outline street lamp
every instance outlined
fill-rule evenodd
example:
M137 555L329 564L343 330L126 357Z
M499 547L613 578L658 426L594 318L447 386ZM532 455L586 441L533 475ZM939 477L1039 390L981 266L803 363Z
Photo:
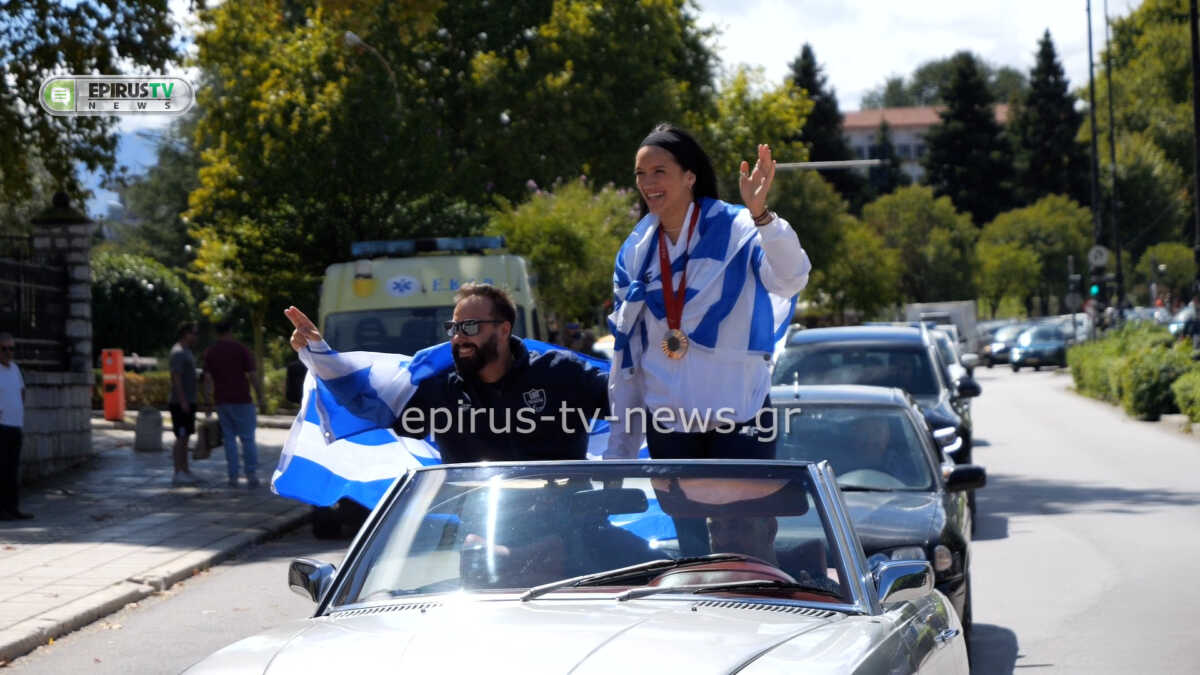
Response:
M389 78L390 83L394 93L397 112L401 109L401 97L394 72L380 52L375 48L364 41L352 31L346 30L343 36L343 42L346 47L361 51L366 50L373 54L385 70Z

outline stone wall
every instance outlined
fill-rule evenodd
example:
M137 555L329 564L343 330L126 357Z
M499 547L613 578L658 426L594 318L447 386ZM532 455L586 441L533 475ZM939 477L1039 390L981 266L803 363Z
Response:
M24 481L34 480L81 463L92 455L91 418L91 392L93 376L89 373L22 371L26 389L24 434L21 456L21 472Z

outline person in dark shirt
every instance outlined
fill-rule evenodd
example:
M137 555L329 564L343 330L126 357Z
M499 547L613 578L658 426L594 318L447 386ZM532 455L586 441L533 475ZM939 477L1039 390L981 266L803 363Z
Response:
M248 488L258 487L260 483L257 474L258 457L255 436L257 412L250 393L250 385L254 386L260 406L265 399L257 377L254 357L244 345L233 338L231 321L225 320L216 325L217 340L204 353L204 391L206 400L215 402L226 454L229 487L238 486L239 466L238 445L240 440Z
M566 351L550 351L533 355L512 332L517 313L511 298L500 288L484 283L466 283L458 290L452 320L446 323L455 367L423 381L395 419L394 430L401 435L420 439L432 434L445 463L585 459L588 448L588 429L592 418L609 414L607 375ZM297 351L322 338L316 328L299 310L291 308L285 312L296 328L291 343Z

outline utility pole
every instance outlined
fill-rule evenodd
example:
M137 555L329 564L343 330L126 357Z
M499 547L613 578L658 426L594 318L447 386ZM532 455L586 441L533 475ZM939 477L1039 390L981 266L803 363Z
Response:
M1190 0L1190 19L1193 101L1194 181L1193 191L1195 224L1194 229L1194 258L1198 266L1197 276L1194 282L1193 295L1200 293L1200 38L1198 34L1197 0Z
M1091 202L1094 224L1094 243L1101 246L1102 240L1101 201L1099 196L1098 171L1097 131L1095 113L1096 106L1095 97L1092 32L1091 9L1091 1L1087 0L1086 7L1087 20L1090 106L1089 110L1091 145ZM1197 229L1197 255L1200 260L1200 229Z
M1105 61L1108 96L1110 158L1110 168L1112 179L1109 210L1113 251L1115 258L1118 301L1117 323L1121 324L1123 317L1122 311L1126 302L1122 258L1122 250L1118 220L1118 206L1117 167L1115 149L1115 130L1114 101L1115 95L1112 83L1111 47L1109 17L1107 10L1107 0L1104 0L1104 12L1106 47Z

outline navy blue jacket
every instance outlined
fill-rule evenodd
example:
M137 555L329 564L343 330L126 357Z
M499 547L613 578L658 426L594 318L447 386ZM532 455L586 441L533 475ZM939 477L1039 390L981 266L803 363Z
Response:
M401 435L422 439L432 431L444 463L585 459L588 445L588 423L594 416L605 417L609 412L607 374L564 351L550 351L533 356L519 339L509 338L514 362L503 378L495 383L486 383L473 376L463 377L454 368L422 382L397 419L394 430Z

